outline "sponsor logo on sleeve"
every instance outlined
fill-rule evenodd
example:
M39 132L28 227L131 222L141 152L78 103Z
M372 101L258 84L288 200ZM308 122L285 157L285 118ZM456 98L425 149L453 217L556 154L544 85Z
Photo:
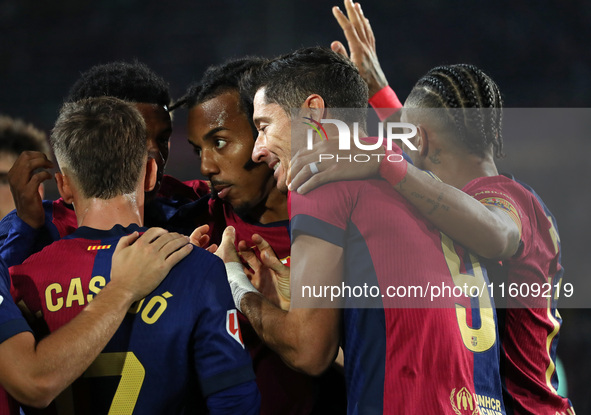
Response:
M240 344L243 348L245 347L243 342L240 328L238 319L237 310L233 309L227 311L226 324L226 329L229 335Z

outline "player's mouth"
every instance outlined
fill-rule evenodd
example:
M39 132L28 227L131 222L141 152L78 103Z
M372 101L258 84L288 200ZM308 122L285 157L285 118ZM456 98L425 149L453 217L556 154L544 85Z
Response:
M218 198L223 199L227 196L230 191L232 186L228 184L220 184L218 185L214 185L213 188Z
M277 173L279 170L279 168L281 163L278 159L278 161L273 162L269 164L269 166L274 172L274 176L276 180L277 178Z

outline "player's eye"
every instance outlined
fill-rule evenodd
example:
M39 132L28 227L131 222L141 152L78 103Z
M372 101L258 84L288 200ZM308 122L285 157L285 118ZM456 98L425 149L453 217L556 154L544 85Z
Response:
M225 147L227 143L227 141L226 140L216 139L215 141L215 145L216 149L221 149Z
M200 158L201 158L202 153L201 148L197 147L193 147L193 150L196 155Z

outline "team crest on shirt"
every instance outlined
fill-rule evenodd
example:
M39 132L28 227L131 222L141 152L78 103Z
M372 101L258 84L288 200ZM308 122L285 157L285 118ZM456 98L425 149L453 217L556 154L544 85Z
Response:
M478 339L477 336L472 336L471 338L471 342L472 346L476 347L478 343Z
M241 332L238 319L237 311L234 309L227 311L226 324L226 329L229 335L234 339L244 348L245 348L242 338Z

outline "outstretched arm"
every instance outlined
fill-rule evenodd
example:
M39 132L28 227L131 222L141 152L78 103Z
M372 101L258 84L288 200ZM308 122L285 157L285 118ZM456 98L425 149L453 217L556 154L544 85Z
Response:
M0 344L0 381L9 393L22 403L38 407L47 406L58 394L83 373L105 346L116 331L132 303L144 297L160 284L172 267L189 253L192 248L186 237L178 234L171 234L161 229L150 229L141 238L135 233L121 239L113 255L112 279L86 307L71 321L36 344L31 332L22 332L11 337Z
M408 163L395 153L401 154L401 150L395 144L392 156L389 161L383 147L372 152L384 155L379 163L377 157L371 157L368 162L360 163L353 168L347 163L339 163L329 160L317 164L318 173L312 174L307 166L313 162L318 161L319 154L338 154L344 151L338 149L338 140L328 140L317 144L313 150L305 150L298 153L292 162L290 189L304 194L325 183L342 180L360 180L380 176L389 181L397 191L419 210L422 214L438 228L457 242L483 258L505 259L515 254L519 246L520 238L520 229L507 212L499 208L482 204L459 189L434 179L423 171Z

